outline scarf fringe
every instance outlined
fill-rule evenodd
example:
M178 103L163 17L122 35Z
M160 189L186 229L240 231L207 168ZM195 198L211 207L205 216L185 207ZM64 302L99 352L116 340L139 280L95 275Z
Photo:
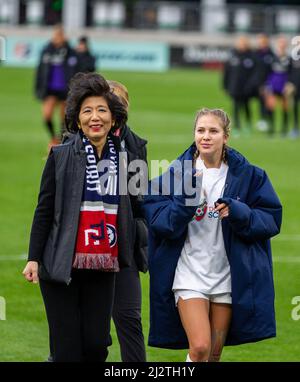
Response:
M73 265L74 268L79 269L91 269L103 271L108 272L116 272L120 271L117 257L112 257L111 254L92 254L80 253L76 253Z

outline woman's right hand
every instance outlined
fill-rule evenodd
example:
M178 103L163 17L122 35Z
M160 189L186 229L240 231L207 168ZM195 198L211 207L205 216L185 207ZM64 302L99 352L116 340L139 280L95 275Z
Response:
M32 282L36 284L39 282L38 273L38 262L34 261L28 261L28 262L22 273L27 281Z

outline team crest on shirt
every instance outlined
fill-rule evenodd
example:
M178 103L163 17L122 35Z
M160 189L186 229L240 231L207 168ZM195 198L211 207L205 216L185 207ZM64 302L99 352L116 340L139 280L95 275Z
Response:
M195 220L200 221L203 219L207 211L207 202L205 199L198 207L195 213L194 218Z

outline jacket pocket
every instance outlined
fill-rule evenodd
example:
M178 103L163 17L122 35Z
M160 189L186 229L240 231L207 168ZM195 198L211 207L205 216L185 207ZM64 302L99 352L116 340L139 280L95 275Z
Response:
M232 324L235 325L235 320L236 318L241 326L247 327L252 324L250 318L255 314L254 293L252 262L251 255L251 247L247 247L246 245L240 245L240 253L236 253L236 256L231 256L231 263L234 262L231 266L232 290L232 305L233 311Z

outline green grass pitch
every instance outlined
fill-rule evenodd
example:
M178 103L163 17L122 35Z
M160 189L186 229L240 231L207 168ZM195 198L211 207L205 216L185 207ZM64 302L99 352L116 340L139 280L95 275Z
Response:
M0 361L44 361L48 354L48 336L46 319L39 288L26 282L21 273L26 262L17 258L27 253L30 228L38 193L40 178L45 161L48 138L41 122L41 105L33 96L33 70L0 67L0 183L0 295L6 300L6 320L0 321ZM276 291L277 338L253 344L224 348L222 361L300 361L300 320L292 320L292 298L300 295L300 243L299 202L300 180L299 172L300 158L300 140L282 139L279 134L271 140L262 133L255 130L251 135L231 139L230 145L239 150L253 163L266 169L284 206L284 217L281 235L273 239L274 274ZM220 73L199 70L171 70L165 73L102 72L106 78L120 81L127 85L130 95L130 112L129 125L139 134L149 140L148 149L149 159L174 159L192 142L195 111L203 106L224 108L231 114L230 101L220 88L221 80ZM186 352L166 350L147 347L148 361L185 361ZM149 292L148 275L142 274L143 298L143 308L142 313L145 337L147 341L149 325L148 296ZM114 328L112 328L113 344L110 348L109 361L120 361L120 354ZM253 100L254 123L257 119L257 104ZM277 118L279 131L281 120Z

